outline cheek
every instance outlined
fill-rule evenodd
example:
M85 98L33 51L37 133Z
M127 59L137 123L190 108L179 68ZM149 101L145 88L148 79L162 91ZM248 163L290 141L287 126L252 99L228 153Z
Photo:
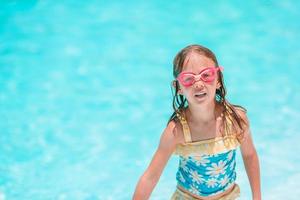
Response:
M178 87L179 85L178 92L180 94L185 94L186 93L185 90L186 92L186 87L182 85L179 83Z
M180 89L179 93L185 96L189 96L191 94L189 93L193 93L192 92L193 87L192 89L193 86L187 87L180 85Z
M185 96L187 96L190 92L190 87L183 87L182 85L181 89L181 93Z
M206 85L207 87L212 88L216 88L217 86L217 81L213 81L211 82L207 82Z
M206 86L210 92L211 93L215 93L215 92L217 88L217 81L214 81L210 83L206 83Z
M212 86L216 88L218 87L218 81L219 83L218 79L216 79L212 82Z

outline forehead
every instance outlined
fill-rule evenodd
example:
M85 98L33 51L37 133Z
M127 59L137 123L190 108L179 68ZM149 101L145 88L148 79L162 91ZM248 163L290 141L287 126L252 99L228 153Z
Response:
M191 52L186 58L183 64L183 68L182 71L187 72L199 73L199 72L208 67L215 67L215 64L213 60L212 59L198 53Z

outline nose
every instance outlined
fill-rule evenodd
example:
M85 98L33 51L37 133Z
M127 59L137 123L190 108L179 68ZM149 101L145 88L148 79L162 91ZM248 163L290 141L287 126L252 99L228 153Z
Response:
M194 85L193 83L194 88L203 88L204 87L204 83L203 82L199 77L198 81L196 78Z

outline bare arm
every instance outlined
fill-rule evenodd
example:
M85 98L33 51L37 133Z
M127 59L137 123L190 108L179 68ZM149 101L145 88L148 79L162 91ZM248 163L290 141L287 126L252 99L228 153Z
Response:
M152 159L148 167L144 173L140 178L137 185L133 196L133 200L147 200L150 196L160 177L164 168L166 165L175 148L176 144L176 138L174 132L175 123L174 122L170 122L162 134L160 141L159 146Z
M243 142L241 144L241 152L243 159L244 164L250 184L252 192L252 196L253 200L261 200L261 193L260 176L260 172L259 161L257 153L252 139L251 134L248 118L244 112L243 113L239 112L239 113L247 123L247 127L245 129Z

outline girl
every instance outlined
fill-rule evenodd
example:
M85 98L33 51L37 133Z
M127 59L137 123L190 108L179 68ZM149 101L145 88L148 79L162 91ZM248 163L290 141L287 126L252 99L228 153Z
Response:
M171 116L167 126L161 135L159 147L155 153L151 162L147 169L141 177L137 185L133 198L135 200L141 200L148 199L158 181L167 162L172 154L179 155L179 167L176 175L177 183L177 187L171 198L173 200L192 200L196 199L207 200L229 200L236 199L240 194L239 186L235 182L236 179L235 162L236 149L240 146L242 156L251 187L253 200L261 200L259 160L250 133L249 122L246 115L246 111L243 107L231 104L225 98L226 94L222 72L223 68L219 66L216 58L213 52L203 46L197 45L190 45L180 51L176 56L173 63L173 74L175 79L172 83L175 90L173 98L173 104L174 112Z

